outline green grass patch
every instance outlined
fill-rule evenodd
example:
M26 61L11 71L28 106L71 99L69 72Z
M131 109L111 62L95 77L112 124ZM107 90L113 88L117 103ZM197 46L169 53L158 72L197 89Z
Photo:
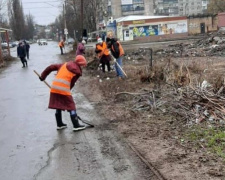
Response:
M219 127L205 128L197 126L196 126L191 129L189 129L187 133L185 135L185 141L191 143L196 148L204 147L205 148L212 153L216 154L221 157L225 159L225 127Z

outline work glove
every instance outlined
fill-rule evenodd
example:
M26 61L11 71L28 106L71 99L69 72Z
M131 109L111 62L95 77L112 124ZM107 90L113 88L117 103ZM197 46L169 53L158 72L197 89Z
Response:
M40 77L39 76L40 81L44 81L44 79Z

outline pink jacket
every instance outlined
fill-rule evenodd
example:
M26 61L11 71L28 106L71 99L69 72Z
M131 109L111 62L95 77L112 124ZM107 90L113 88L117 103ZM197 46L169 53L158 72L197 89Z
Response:
M85 52L84 53L85 49L85 48L83 44L81 43L79 43L76 51L76 56L79 55L83 55Z

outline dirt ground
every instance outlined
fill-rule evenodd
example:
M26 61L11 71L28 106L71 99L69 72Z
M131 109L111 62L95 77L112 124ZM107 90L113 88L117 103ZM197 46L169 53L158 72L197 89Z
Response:
M187 136L196 126L190 126L176 113L170 107L170 102L177 98L177 94L173 94L174 89L179 87L163 81L165 74L161 73L163 68L170 63L176 64L176 68L180 66L181 62L187 65L192 76L201 74L197 80L202 82L204 78L210 77L214 73L211 70L223 73L225 64L224 57L195 57L191 58L177 57L179 58L153 56L153 70L149 71L149 56L139 58L137 56L135 60L132 56L124 58L124 69L128 77L121 81L116 76L115 71L102 73L100 69L95 67L88 67L84 72L83 76L79 82L80 89L90 101L94 103L100 115L105 116L105 122L101 122L108 125L107 128L112 128L119 133L140 152L140 154L158 170L166 179L177 180L183 179L184 180L211 180L209 179L218 180L225 179L225 166L224 159L203 146L196 146L192 141L188 140ZM91 52L86 54L89 63L94 59ZM210 72L203 75L198 72L206 72L206 68ZM127 50L127 52L133 52L137 50ZM185 86L185 82L181 85Z
M198 84L206 80L210 83L216 83L220 74L224 75L225 67L224 57L174 57L169 55L164 57L157 55L153 55L153 67L149 68L149 56L144 53L134 54L138 49L127 48L125 51L127 55L123 61L124 65L123 67L128 77L122 80L117 79L115 71L102 73L95 63L92 67L94 56L93 50L87 50L85 55L90 65L83 71L83 76L79 79L77 88L94 104L100 115L105 117L105 121L101 123L101 128L109 128L120 134L124 139L135 147L145 159L149 162L168 180L225 180L225 163L223 155L213 152L206 144L203 137L198 141L191 140L190 135L195 134L199 128L204 128L204 130L213 125L222 128L222 132L225 132L224 125L209 122L205 120L200 123L195 123L187 113L189 109L185 112L188 118L184 118L179 107L184 105L185 97L179 92L185 89L189 89L190 81L194 84ZM62 57L66 60L74 58L74 51ZM223 136L219 143L225 144L225 137ZM163 47L162 45L159 47L154 46L154 51ZM189 101L189 96L185 98Z

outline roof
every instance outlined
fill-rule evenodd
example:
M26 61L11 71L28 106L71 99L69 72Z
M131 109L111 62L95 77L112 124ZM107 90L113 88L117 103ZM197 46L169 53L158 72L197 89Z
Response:
M1 28L0 27L0 32L13 31L11 29Z
M91 34L103 32L106 32L106 30L99 30L91 32L90 31Z
M131 15L129 16L121 17L116 19L115 18L116 22L131 21L138 20L153 19L161 18L170 17L168 16L142 16L138 15L140 16L135 15Z

